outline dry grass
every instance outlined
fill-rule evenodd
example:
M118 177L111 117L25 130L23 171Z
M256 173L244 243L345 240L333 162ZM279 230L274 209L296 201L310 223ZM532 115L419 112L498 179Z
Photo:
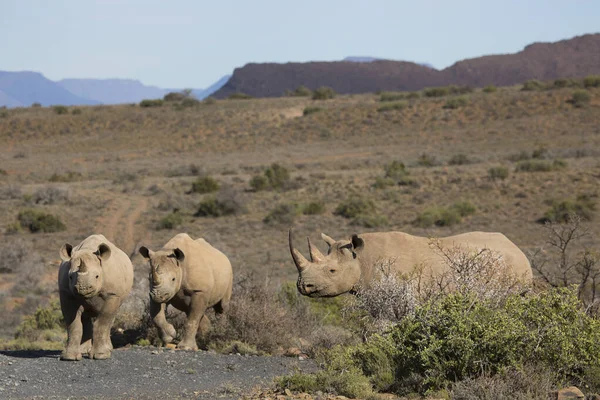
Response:
M323 203L322 214L296 215L293 223L298 234L316 237L322 230L334 238L347 237L355 231L400 230L413 234L443 236L471 230L501 231L525 250L538 247L546 240L537 220L543 217L549 201L562 201L585 193L597 203L600 137L600 88L587 89L591 97L587 107L577 108L566 102L573 96L570 89L523 92L517 87L486 93L478 91L464 95L468 102L458 109L444 109L445 98L414 98L404 108L378 113L379 97L372 95L340 96L318 104L323 110L303 118L300 111L315 104L309 97L217 101L213 104L179 109L168 106L144 108L132 105L79 107L80 113L59 115L49 108L10 109L0 121L0 193L0 235L15 222L19 211L34 206L63 220L68 230L54 233L18 233L14 236L32 245L46 267L41 277L43 296L55 296L58 250L65 241L75 244L93 232L102 233L132 256L140 245L158 248L177 232L187 232L194 237L203 237L230 256L235 274L250 273L261 283L268 274L276 284L295 279L296 272L288 252L284 227L262 222L276 204ZM554 158L566 159L569 167L533 173L511 173L505 180L490 180L488 169L503 164L513 171L516 165L507 161L509 156L522 151L529 154L542 147ZM198 174L213 176L227 192L218 194L243 208L241 213L219 217L194 217L199 204L215 194L188 193ZM471 201L478 213L452 226L419 227L411 224L426 208L445 207L460 201ZM334 215L337 204L358 194L372 201L385 224L355 221ZM291 187L284 191L250 191L250 180L275 162L289 171ZM27 296L15 295L12 289L22 272L0 275L1 307L18 316ZM410 175L411 185L387 184L379 190L371 186L393 161L402 161ZM154 229L177 208L182 222L176 229ZM590 238L600 238L600 225L591 220L589 237L583 245L598 249L599 245ZM456 154L468 154L470 163L455 163ZM423 153L437 164L431 167L421 166Z

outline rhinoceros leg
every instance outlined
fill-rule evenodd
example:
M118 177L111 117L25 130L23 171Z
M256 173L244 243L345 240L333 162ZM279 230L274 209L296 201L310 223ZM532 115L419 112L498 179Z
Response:
M165 313L166 305L165 303L157 303L150 299L150 311L151 317L154 323L158 329L162 341L166 344L171 343L176 335L176 331L173 325L169 324L166 319Z
M81 360L82 356L80 349L80 345L83 333L83 329L81 319L81 315L83 311L83 307L76 303L75 299L67 293L60 291L60 301L63 317L67 326L67 330L68 338L66 347L61 356L61 360L76 361Z
M87 316L82 315L81 319L83 328L83 333L80 348L80 352L84 355L89 355L92 349L93 326L91 318Z
M198 348L195 338L199 325L200 321L206 310L206 305L207 303L202 293L196 293L191 296L191 300L189 310L187 313L187 317L184 329L183 338L176 348L186 350L197 350Z
M207 334L211 331L212 324L209 318L205 313L201 318L198 330L202 338L206 338Z
M121 299L116 297L110 297L106 299L101 311L94 323L93 330L92 349L90 353L90 358L99 359L105 359L110 358L112 349L113 347L110 338L110 330L111 328L121 303Z

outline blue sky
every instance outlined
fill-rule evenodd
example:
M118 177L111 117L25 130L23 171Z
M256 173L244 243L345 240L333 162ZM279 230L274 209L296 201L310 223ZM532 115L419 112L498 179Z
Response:
M501 1L431 0L408 1L400 0L306 0L302 1L270 0L171 0L57 0L0 0L0 70L34 70L54 80L65 78L136 78L147 84L175 88L188 87L203 88L248 62L279 62L341 59L349 55L366 56L431 63L440 70L459 60L487 54L514 52L535 41L555 41L586 33L600 33L600 0L505 0Z

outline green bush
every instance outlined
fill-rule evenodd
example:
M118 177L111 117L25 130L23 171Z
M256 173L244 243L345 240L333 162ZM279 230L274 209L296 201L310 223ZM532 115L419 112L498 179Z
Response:
M69 114L68 113L68 109L66 106L58 105L52 107L54 112L59 115Z
M520 89L523 91L538 91L546 89L546 85L542 82L537 80L529 80L524 83L522 88Z
M312 98L314 100L322 100L333 99L335 96L335 92L332 88L326 87L321 87L313 91Z
M492 167L488 169L488 175L490 179L495 180L502 180L506 179L509 175L509 171L508 168L501 166L497 166L499 167Z
M374 228L383 226L387 225L388 221L387 217L376 213L371 214L362 214L357 216L351 221L351 225L361 226L368 228Z
M245 100L252 99L253 97L247 94L241 92L237 92L228 96L228 99L235 100Z
M377 176L374 183L372 186L376 189L384 189L388 187L396 185L396 181L390 178L385 177L381 177Z
M445 109L458 109L458 108L466 106L468 103L467 99L462 97L456 97L458 98L454 98L447 100L443 107Z
M252 177L249 183L250 183L251 188L255 191L260 191L265 190L269 188L269 183L266 177L262 175L257 175L253 177Z
M406 97L406 93L400 92L382 92L380 95L379 101L382 102L391 102L405 99Z
M408 173L405 164L399 161L394 160L391 164L384 165L385 177L390 179L396 180L404 178Z
M585 386L593 377L588 371L597 371L600 366L600 321L586 314L577 297L577 288L560 288L527 295L513 294L500 303L494 299L484 299L470 292L462 293L457 292L425 302L382 335L374 335L365 342L354 346L335 347L322 356L323 369L315 374L297 374L279 379L278 386L293 390L314 392L319 390L350 396L368 396L369 385L377 391L393 392L399 395L414 393L424 394L449 388L457 382L484 377L492 377L536 366L538 371L552 371L556 374L548 374L557 386L577 382ZM352 377L345 384L333 385L347 374ZM362 390L347 390L350 383L359 384Z
M291 93L292 96L299 97L309 97L312 95L312 91L308 88L302 85L301 85L295 89L294 92Z
M184 93L180 92L171 92L165 95L164 94L163 100L166 102L177 102L185 100L189 96Z
M451 158L448 162L449 165L466 165L471 163L471 161L467 155L460 153L462 154L457 154L451 157Z
M215 179L209 176L202 176L204 177L199 177L196 181L192 183L192 188L190 192L203 194L215 192L219 189L220 185Z
M580 195L575 199L569 199L561 201L556 201L552 202L550 209L546 211L543 218L537 222L543 223L548 222L568 223L571 215L576 215L585 220L590 220L593 218L596 207L596 203L592 197L588 195Z
M321 107L311 106L304 108L303 112L303 116L306 116L314 113L319 112L323 110Z
M71 113L73 114L71 115L80 115L82 114L82 110L79 108L74 108Z
M282 224L283 225L291 225L296 217L299 213L299 209L298 205L294 204L279 204L272 210L267 215L263 220L264 223L270 225Z
M493 85L488 85L483 88L483 92L486 93L493 93L497 91L497 87Z
M202 100L203 105L204 104L207 105L212 105L217 103L217 101L214 97L210 96L209 96Z
M405 109L408 105L406 101L397 101L395 102L389 103L381 106L377 108L378 113L379 112L383 112L395 110L401 110Z
M17 328L15 332L15 338L18 339L22 338L31 341L35 341L40 340L40 337L43 331L54 330L64 330L64 321L59 302L55 299L46 307L39 307L33 315L25 316L22 322Z
M579 87L581 87L581 82L577 80L573 79L559 78L555 79L553 84L554 88Z
M282 190L290 187L290 175L288 170L284 167L274 162L271 166L264 171L264 176L254 176L250 182L250 186L256 191L269 189Z
M334 211L333 215L338 215L347 218L355 218L361 215L366 215L374 213L376 209L375 204L372 200L360 197L354 196L356 197L351 197L339 204Z
M161 99L144 99L146 100L142 100L139 104L139 106L143 108L156 107L161 107L163 104L163 100Z
M26 228L33 233L41 232L46 233L51 233L65 230L67 228L62 221L57 217L39 210L28 209L18 213L17 220L21 227Z
M476 207L470 202L465 201L463 202L459 202L454 204L449 207L442 207L436 206L427 208L420 214L418 216L414 222L415 225L424 228L434 226L444 227L458 224L462 222L462 218L474 214L476 211Z
M36 102L35 102L31 104L31 107L34 108L40 108L42 107L41 104L42 103Z
M158 223L156 229L158 230L171 229L175 229L183 223L183 219L180 213L176 211L174 211L161 219Z
M302 214L307 215L314 215L323 214L325 211L325 205L323 202L319 201L317 202L312 202L305 204L302 208Z
M572 95L572 98L569 100L571 104L575 107L580 108L587 106L589 104L591 100L591 96L589 92L584 90L577 90L579 91L575 91Z
M567 165L565 161L561 160L555 160L551 162L550 161L534 159L535 160L528 160L522 161L518 163L515 169L516 172L547 172L566 168Z
M435 87L433 88L426 88L423 93L427 97L441 97L446 96L450 94L449 88L447 87Z
M420 98L420 96L419 92L410 92L406 94L406 99L410 100Z
M238 211L233 205L226 202L218 199L215 197L211 197L204 200L200 203L196 212L193 216L202 217L218 217L232 215L236 214Z
M583 84L585 88L598 87L600 87L600 76L588 76L583 80Z

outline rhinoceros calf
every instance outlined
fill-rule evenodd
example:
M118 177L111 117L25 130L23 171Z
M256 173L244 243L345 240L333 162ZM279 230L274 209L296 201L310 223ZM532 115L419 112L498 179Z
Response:
M60 256L63 261L59 267L58 282L61 308L67 326L68 338L67 345L61 356L61 360L81 360L83 353L94 359L109 359L113 347L110 338L110 330L119 308L133 286L133 266L127 255L102 235L96 234L88 237L75 247L67 243L60 249Z
M324 255L308 241L311 260L307 260L292 244L292 230L289 234L290 251L299 273L297 288L301 294L313 297L333 297L351 291L359 284L368 284L374 277L375 265L382 260L395 260L391 265L393 272L409 274L418 266L425 267L423 279L434 279L450 271L448 263L436 248L432 246L429 238L415 236L400 232L388 232L356 234L349 240L337 241L324 234L320 234L329 247L328 255ZM490 249L500 255L515 277L525 282L531 282L532 272L529 261L523 252L505 236L499 233L470 232L438 239L438 244L444 248L458 246L472 250Z
M138 251L150 262L150 313L164 343L170 343L176 335L175 327L167 322L165 315L166 306L171 305L181 311L185 312L187 317L181 341L177 345L178 349L193 350L198 349L195 337L199 329L202 335L206 333L210 327L210 322L204 311L211 307L220 315L228 310L232 291L232 268L229 259L221 252L202 239L193 240L188 234L181 233L169 240L161 250L154 252L143 246Z

